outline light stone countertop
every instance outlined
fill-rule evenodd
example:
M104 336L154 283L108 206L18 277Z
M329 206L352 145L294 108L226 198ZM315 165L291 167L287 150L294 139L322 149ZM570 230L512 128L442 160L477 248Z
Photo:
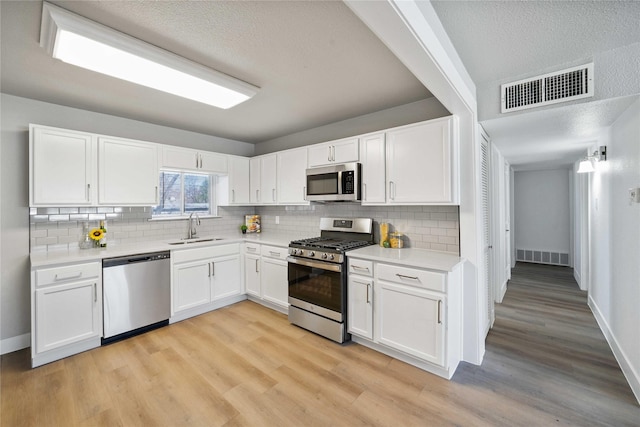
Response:
M171 250L176 251L211 246L216 246L235 243L252 242L283 247L287 247L291 240L301 237L284 233L255 233L243 235L239 232L228 235L204 236L198 236L199 239L220 238L220 240L193 243L178 245L170 245L169 243L180 239L170 239L121 244L110 242L107 248L84 249L74 248L66 250L44 251L35 251L30 254L31 267L35 268L49 265L69 263L92 262L99 261L103 259L124 256Z
M366 247L353 250L347 252L347 257L350 258L367 260L379 262L396 264L405 266L451 272L459 263L465 262L465 259L453 254L416 248L404 248L400 249L384 248L378 245L372 245Z

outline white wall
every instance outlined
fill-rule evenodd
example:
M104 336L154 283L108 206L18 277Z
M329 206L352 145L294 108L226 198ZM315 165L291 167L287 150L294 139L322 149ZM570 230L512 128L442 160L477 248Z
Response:
M225 139L77 109L27 99L4 94L0 94L1 163L0 176L2 200L0 230L1 236L0 261L3 267L0 278L1 312L0 339L3 343L3 351L8 351L28 345L28 334L30 330L29 269L29 219L28 196L28 124L32 123L138 139L240 155L252 155L254 151L253 144ZM72 167L72 165L61 165L61 167Z
M597 163L596 172L590 175L589 213L590 217L590 261L589 304L639 402L640 400L640 233L640 204L629 204L628 188L640 187L640 98L617 119L612 126L607 140L600 141L607 145L607 161Z
M516 171L514 181L515 241L516 249L523 249L556 252L570 254L571 245L569 172L568 168L557 170L529 171Z

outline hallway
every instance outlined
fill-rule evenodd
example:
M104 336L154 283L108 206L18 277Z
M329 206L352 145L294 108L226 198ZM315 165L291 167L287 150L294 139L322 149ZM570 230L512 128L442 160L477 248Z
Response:
M453 379L459 381L480 381L487 388L509 399L509 405L535 407L553 416L559 424L594 426L640 426L640 408L587 304L587 293L579 290L570 268L517 262L502 304L496 304L496 321L487 338L485 358L480 368L464 364Z

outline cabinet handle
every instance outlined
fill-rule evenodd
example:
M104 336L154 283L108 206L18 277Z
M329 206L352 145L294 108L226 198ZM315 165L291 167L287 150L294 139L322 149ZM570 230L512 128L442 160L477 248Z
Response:
M257 259L255 259L255 272L258 273L259 273L259 260Z
M90 184L87 184L87 201L88 201L92 200L90 198Z
M82 271L78 272L78 273L66 276L60 276L57 274L55 274L54 279L54 281L59 281L72 279L79 278L83 275Z
M260 190L257 189L256 192L256 201L258 202L260 201L260 197L259 192Z
M94 290L94 302L98 303L97 302L97 283L94 282L93 286Z
M276 257L280 257L280 253L278 252L273 251L269 251L270 255Z
M438 304L437 321L438 324L442 324L441 314L441 310L442 300L438 300Z
M366 188L366 183L364 183L362 184L363 194L362 198L365 202L367 200L366 193L367 195Z
M196 169L199 168L199 154L196 154L196 160L195 167Z
M358 270L365 271L369 272L369 268L367 267L363 267L355 265L350 266L355 270Z
M248 252L249 251L251 251L255 252L257 248L253 247L247 247Z
M369 304L370 304L370 300L369 293L370 284L367 284L366 287L366 303Z
M211 277L211 263L208 263L208 277Z
M303 199L304 201L308 200L306 198L306 186L303 186Z
M202 156L200 153L199 156L200 168L202 168Z
M397 276L402 279L402 278L407 279L419 281L419 278L414 276L408 276L400 274L396 274L396 276Z
M335 146L332 146L332 159L330 160L335 161Z
M272 201L274 201L275 203L276 199L276 189L274 189L276 188L272 189Z
M231 192L232 190L232 203L236 202L235 201L235 190L232 189Z
M156 204L159 204L159 190L158 192L159 187L157 185L155 188L155 198Z
M326 160L331 161L331 146L328 146L328 159Z
M210 275L215 276L215 263L213 262L211 262L211 268L212 274Z
M393 201L395 198L395 184L393 181L389 181L389 196Z

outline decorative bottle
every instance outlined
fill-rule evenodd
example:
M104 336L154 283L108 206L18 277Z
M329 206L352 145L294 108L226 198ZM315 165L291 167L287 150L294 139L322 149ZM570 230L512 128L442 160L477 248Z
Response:
M107 234L106 221L102 220L101 222L100 220L100 228L103 233L103 235L99 242L99 246L103 248L107 248Z

